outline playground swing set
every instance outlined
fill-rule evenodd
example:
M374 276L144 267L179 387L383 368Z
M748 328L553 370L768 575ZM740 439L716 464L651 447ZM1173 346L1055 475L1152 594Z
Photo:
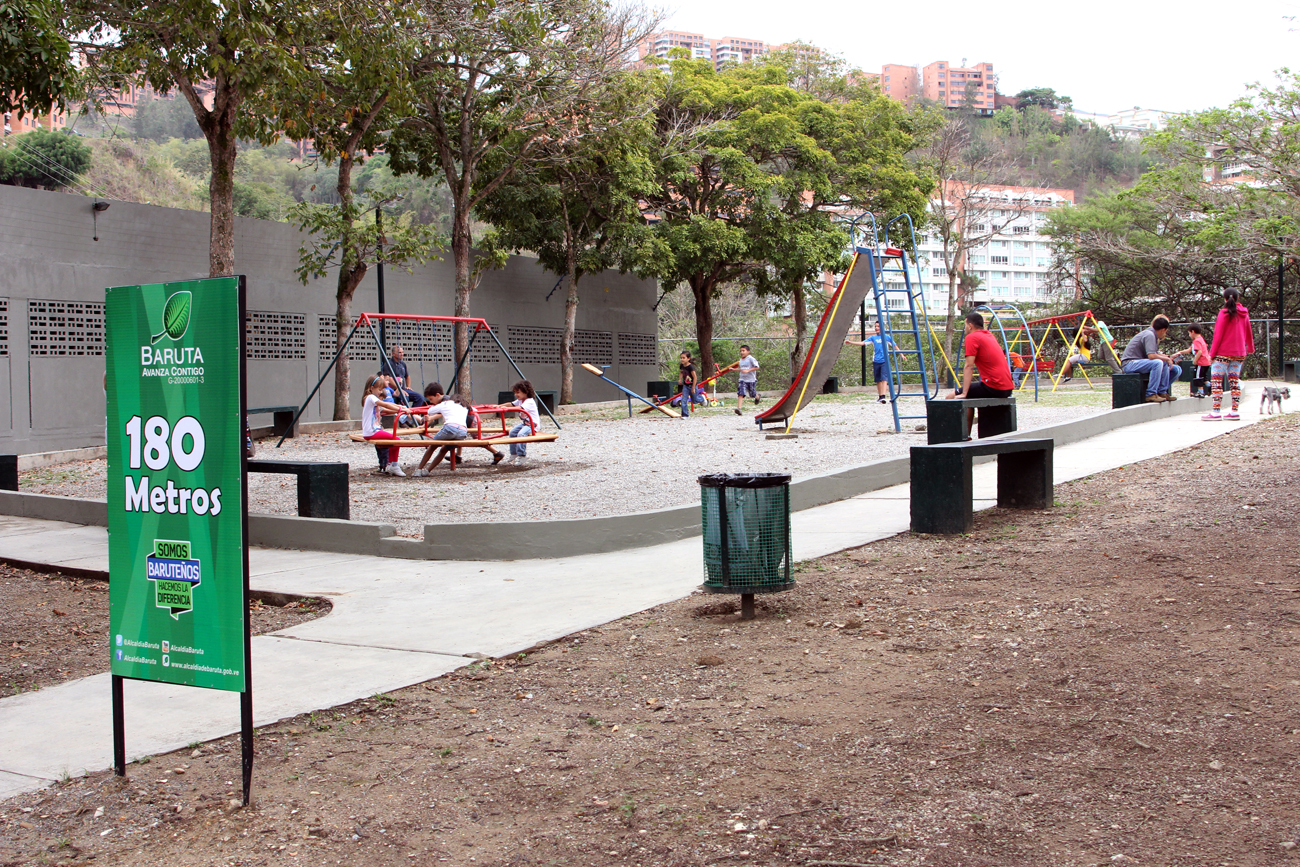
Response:
M456 469L460 448L556 441L558 433L539 433L529 419L529 435L510 437L506 417L511 412L524 416L520 408L491 405L474 405L473 409L475 438L460 440L434 440L430 438L428 407L412 407L404 391L399 387L393 397L405 407L405 412L392 415L395 440L367 441L357 432L348 435L355 442L386 447L446 447L451 468ZM449 323L453 328L460 323L472 328L466 349L456 361L450 381L455 383L463 366L471 364L470 357L476 339L484 333L489 337L521 380L526 378L505 347L485 320L477 318L406 314L362 313L297 412L289 429L292 429L354 338L362 329L371 336L378 351L381 368L386 375L394 376L387 350L380 332L385 321L407 321L419 324L427 322L435 329L437 323ZM495 432L490 424L485 434L482 418L485 414L500 416L500 432ZM424 415L423 423L401 428L398 421L403 417L411 420ZM558 430L562 428L548 407L538 400L539 408L550 418ZM282 436L277 443L277 449L286 437ZM421 358L421 372L423 376L423 362Z

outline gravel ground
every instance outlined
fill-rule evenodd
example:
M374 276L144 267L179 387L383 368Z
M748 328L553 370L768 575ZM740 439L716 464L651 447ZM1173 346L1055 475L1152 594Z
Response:
M674 420L657 413L627 417L626 404L568 408L557 416L564 427L557 442L529 445L529 461L523 468L503 463L494 468L485 449L465 450L465 460L453 474L444 464L428 478L399 478L378 474L374 448L353 443L342 433L304 435L274 449L274 438L259 442L258 457L289 460L346 461L351 465L351 515L354 520L394 523L400 535L422 537L424 524L513 520L544 520L624 514L698 502L697 475L718 472L786 472L798 479L901 454L922 440L916 432L894 435L889 406L876 404L867 393L820 396L798 416L792 440L768 440L749 416L734 415L734 396L726 406L698 411L688 420ZM85 497L105 497L106 462L99 459L23 472L19 482L24 491ZM1044 396L1040 402L1022 399L1018 407L1019 429L1025 430L1091 414L1109 406L1110 390L1082 388ZM296 514L296 482L292 476L253 474L249 478L250 512ZM420 451L403 450L401 464L409 471L419 461ZM543 430L555 429L543 418Z

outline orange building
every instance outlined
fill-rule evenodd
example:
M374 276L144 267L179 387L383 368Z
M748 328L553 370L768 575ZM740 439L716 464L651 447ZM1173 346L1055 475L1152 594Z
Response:
M994 112L996 105L996 77L991 63L983 62L968 66L953 66L946 61L936 61L923 67L889 64L882 66L881 89L889 97L911 105L918 96L949 108L962 108L968 106L978 113L988 115Z
M27 113L19 117L17 113L4 113L3 118L3 135L17 135L29 132L36 129L57 130L65 128L71 119L68 113L55 110L42 114Z

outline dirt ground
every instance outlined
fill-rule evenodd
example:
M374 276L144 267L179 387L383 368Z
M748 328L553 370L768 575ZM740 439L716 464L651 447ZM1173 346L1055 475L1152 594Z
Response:
M986 867L1057 865L1281 865L1300 858L1300 791L1295 758L1300 737L1300 539L1298 415L1243 429L1187 451L1058 486L1050 512L979 512L971 537L901 536L801 565L794 591L761 598L758 620L738 623L731 598L699 594L506 659L487 660L425 684L260 729L253 804L238 808L238 744L231 738L131 765L125 782L101 772L0 803L0 864L249 865L908 865ZM59 643L97 646L97 637L63 632Z
M0 696L19 694L106 671L106 637L109 633L108 581L69 576L58 573L38 573L0 563ZM269 595L252 600L252 633L261 634L277 631L326 614L331 608L327 600L315 598L287 599Z

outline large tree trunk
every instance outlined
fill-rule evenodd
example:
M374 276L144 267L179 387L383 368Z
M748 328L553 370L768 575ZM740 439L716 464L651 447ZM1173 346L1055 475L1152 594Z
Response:
M712 347L713 333L713 318L711 306L711 297L714 283L710 277L691 277L690 284L693 293L697 340L700 352L699 363L696 367L697 371L697 381L711 374L714 369L714 359Z
M234 218L233 195L234 172L237 153L237 140L234 129L238 99L228 91L223 92L219 88L213 110L209 113L204 130L209 147L211 171L209 191L211 215L210 224L209 277L234 275L235 260L233 234Z
M567 257L567 278L569 283L566 298L565 315L560 355L561 377L560 403L565 404L574 403L573 392L573 370L576 333L576 317L579 304L578 284L579 280L576 251L571 244Z
M457 206L454 211L451 243L455 268L455 297L454 316L468 318L471 314L470 295L472 290L471 277L472 240L468 209ZM455 383L446 387L453 390L465 401L471 402L471 382L467 357L465 363L460 369ZM466 324L457 322L454 329L454 364L466 355L469 343L469 329Z
M803 285L793 286L791 293L795 331L795 342L790 354L791 372L791 380L796 379L803 364L805 349L803 343L807 328L807 316L806 295Z
M368 269L357 248L352 226L353 197L351 188L352 158L345 156L340 159L336 189L340 197L340 206L346 218L341 242L343 249L336 290L336 350L344 344L351 327L350 310L355 291ZM333 419L338 420L350 419L350 361L345 352L339 358L335 368L335 381Z

